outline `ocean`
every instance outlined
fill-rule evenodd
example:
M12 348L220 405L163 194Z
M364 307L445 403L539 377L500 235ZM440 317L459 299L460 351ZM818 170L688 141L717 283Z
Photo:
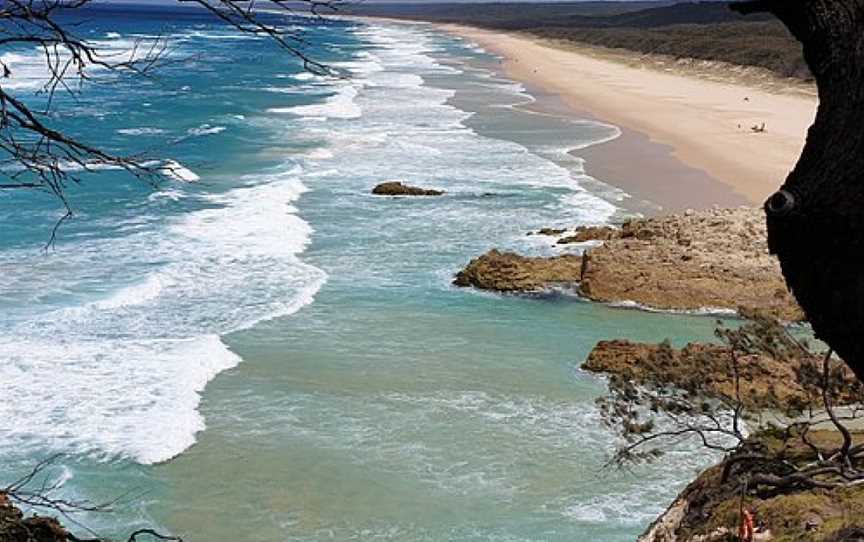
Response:
M649 313L588 303L565 291L530 297L503 296L452 287L452 276L472 258L493 247L542 256L573 251L527 233L538 228L613 223L634 213L627 194L585 174L577 149L617 137L618 128L561 113L524 86L501 75L500 60L473 44L426 25L286 18L279 23L304 31L314 57L351 75L340 79L314 75L266 39L246 35L193 10L105 8L88 13L78 31L115 55L129 54L138 39L168 38L167 61L151 79L95 71L76 97L60 94L51 120L82 139L120 153L140 153L173 164L174 177L155 189L116 170L81 174L83 183L67 187L75 218L62 226L52 248L45 245L63 210L48 193L0 191L0 486L40 460L60 453L50 473L65 498L96 502L118 499L111 512L76 515L73 520L103 536L119 537L136 527L153 526L194 541L442 540L487 541L632 541L710 458L682 447L655 464L624 472L604 466L617 442L598 417L595 399L605 391L604 379L578 370L597 340L620 338L680 342L711 338L714 320L705 317ZM39 50L23 47L1 52L13 75L4 85L38 106L45 75ZM374 198L371 187L392 180L448 191L444 198Z

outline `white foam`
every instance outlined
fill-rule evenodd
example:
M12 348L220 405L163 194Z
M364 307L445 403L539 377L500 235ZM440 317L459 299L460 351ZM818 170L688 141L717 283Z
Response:
M291 204L306 190L297 177L301 170L294 168L270 173L226 193L203 196L206 208L179 216L155 230L137 230L124 237L61 242L53 254L4 252L0 264L30 269L31 280L9 289L13 293L29 284L38 289L38 298L60 296L65 300L58 305L22 301L33 297L22 291L9 327L0 331L0 419L12 421L0 426L0 447L46 446L56 452L86 453L98 458L127 457L146 464L167 460L189 447L205 424L197 409L202 389L214 375L241 362L219 338L269 319L291 314L312 301L327 275L297 258L308 244L312 231ZM86 292L95 287L106 288L102 296L78 294L70 300L69 291ZM75 284L50 280L56 271L75 279ZM138 278L125 285L109 287L115 280L132 275Z
M263 38L250 32L224 31L207 31L196 30L177 35L178 38L193 39L216 40L239 41L251 41L260 40Z
M649 306L630 300L622 300L624 301L611 302L607 304L613 307L639 310L647 312L652 312L664 314L676 314L706 316L714 316L735 317L739 313L733 309L717 307L702 307L695 309L661 309Z
M10 76L2 79L3 87L8 90L38 90L44 87L49 81L49 75L46 69L44 56L39 55L37 50L28 54L12 53L5 53L0 56L0 62L9 70Z
M204 124L198 127L190 129L186 132L190 135L195 136L213 135L221 133L227 129L225 126L212 126L208 124Z
M642 490L636 489L626 492L611 492L609 488L601 485L596 489L604 493L593 497L572 499L576 501L566 505L560 513L569 520L584 524L597 525L605 525L612 524L634 528L643 526L651 522L662 511L663 503L671 497L664 496L661 488L651 487Z
M299 72L301 73L287 75L284 77L289 77L299 81L308 81L313 80L319 77L319 76L311 72Z
M334 154L332 150L325 148L316 148L306 153L306 157L313 160L323 160L333 158Z
M4 446L28 446L34 442L51 443L56 450L72 450L99 458L103 457L126 456L143 463L153 463L169 459L194 443L194 434L204 428L204 421L196 409L204 386L216 374L239 363L239 357L229 351L216 334L183 340L70 340L66 337L35 339L0 336L0 347L6 368L2 369L4 400L0 402L0 415L6 422L0 432Z
M157 128L145 127L140 128L135 128L119 129L115 131L119 134L126 135L156 135L165 133L165 131L161 129Z
M137 62L152 62L157 55L161 61L174 55L175 51L161 47L162 37L123 37L115 33L108 33L105 39L88 40L87 44L93 49L93 62L88 61L83 68L84 80L93 78L99 75L110 75L111 71L101 64L133 64ZM49 65L59 67L60 71L73 59L68 50L62 47L47 50L37 47L31 50L0 54L0 62L9 70L10 76L2 79L3 87L8 90L29 91L41 91L51 82L51 71ZM73 68L67 75L67 83L75 74Z
M173 279L157 273L148 276L144 282L121 289L116 292L106 300L98 301L85 305L85 309L101 311L117 309L143 304L157 298L166 286L170 286L176 283Z
M588 192L580 187L575 189L573 193L562 197L562 202L566 205L579 209L594 219L596 223L608 223L615 215L619 211L615 205Z
M94 171L104 171L121 170L122 166L95 162L78 163L70 161L62 161L58 164L62 170L69 172Z
M184 193L174 189L167 188L163 188L154 192L148 196L148 202L156 202L160 200L178 201L185 198L187 196Z
M359 92L354 85L349 84L345 84L336 90L335 94L325 99L322 103L281 108L272 108L268 110L271 113L286 113L300 116L345 119L354 119L359 118L362 114L361 108L354 102Z
M270 86L261 88L262 91L278 94L291 94L304 95L308 92L308 88L304 85L305 86L294 86L284 87Z
M200 176L191 170L174 160L165 160L162 165L158 168L160 173L177 181L182 182L196 182L200 180Z

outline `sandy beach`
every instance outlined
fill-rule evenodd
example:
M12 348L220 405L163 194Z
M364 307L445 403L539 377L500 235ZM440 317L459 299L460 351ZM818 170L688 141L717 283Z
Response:
M713 77L698 76L673 66L640 62L639 56L565 44L549 43L533 37L455 25L441 25L445 29L477 43L504 58L504 69L510 77L559 96L572 110L621 127L624 134L618 140L577 152L588 161L588 173L616 185L637 197L651 198L667 210L715 205L758 204L777 189L796 162L818 105L814 90L805 85L725 73L718 67ZM765 124L765 132L754 133L751 127Z

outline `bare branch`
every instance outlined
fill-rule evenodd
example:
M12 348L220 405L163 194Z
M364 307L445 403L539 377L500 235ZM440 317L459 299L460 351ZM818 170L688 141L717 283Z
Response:
M65 194L68 187L81 182L83 173L112 169L121 170L155 186L171 173L170 166L142 155L121 156L85 142L52 125L49 120L58 90L73 97L81 92L85 82L95 81L95 72L123 74L139 77L150 77L155 70L168 62L169 43L166 39L137 40L128 52L113 51L78 35L74 24L58 23L58 15L91 5L94 0L7 0L0 4L0 47L31 45L41 51L47 77L37 93L43 97L38 106L22 98L11 83L16 75L14 63L0 59L0 190L40 190L54 194L66 210L56 225L46 248L53 244L59 226L74 214ZM254 0L176 0L203 8L217 19L242 32L266 38L301 61L305 69L319 74L335 76L337 72L307 56L308 41L297 27L283 24L282 15L308 14L319 19L323 11L332 12L337 10L342 0L273 0L261 4L270 9L260 8Z
M68 521L78 525L95 535L92 531L75 520L73 516L84 512L93 513L110 513L116 504L128 496L124 495L109 501L98 503L93 503L86 501L72 501L65 498L55 496L56 492L62 488L63 480L51 475L50 469L64 456L58 454L47 458L37 464L26 474L0 490L0 506L9 503L63 516ZM161 534L152 529L146 528L132 532L126 542L135 542L142 536L164 541L183 542L180 537ZM72 542L110 542L99 536L86 539L80 538L60 527L55 523L56 528L62 530L64 537Z

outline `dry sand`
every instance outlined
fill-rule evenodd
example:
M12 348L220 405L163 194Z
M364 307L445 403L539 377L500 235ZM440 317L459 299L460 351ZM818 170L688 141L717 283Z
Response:
M817 106L815 91L805 85L768 78L747 77L738 69L716 65L699 76L672 63L660 67L657 62L635 54L622 54L596 48L547 42L535 37L454 25L441 25L444 29L470 40L503 57L505 70L510 77L560 96L571 109L622 127L625 137L620 141L580 151L579 155L588 158L589 169L596 156L617 167L610 180L598 171L594 176L630 191L652 181L654 199L668 208L682 207L686 200L694 207L743 203L759 204L778 188L800 155L808 127L812 124ZM656 175L634 154L639 139L646 139L662 148L690 169L702 175ZM722 189L711 188L705 181L708 176L723 184ZM751 126L765 123L765 133L753 133ZM633 177L650 177L649 181L634 182Z

